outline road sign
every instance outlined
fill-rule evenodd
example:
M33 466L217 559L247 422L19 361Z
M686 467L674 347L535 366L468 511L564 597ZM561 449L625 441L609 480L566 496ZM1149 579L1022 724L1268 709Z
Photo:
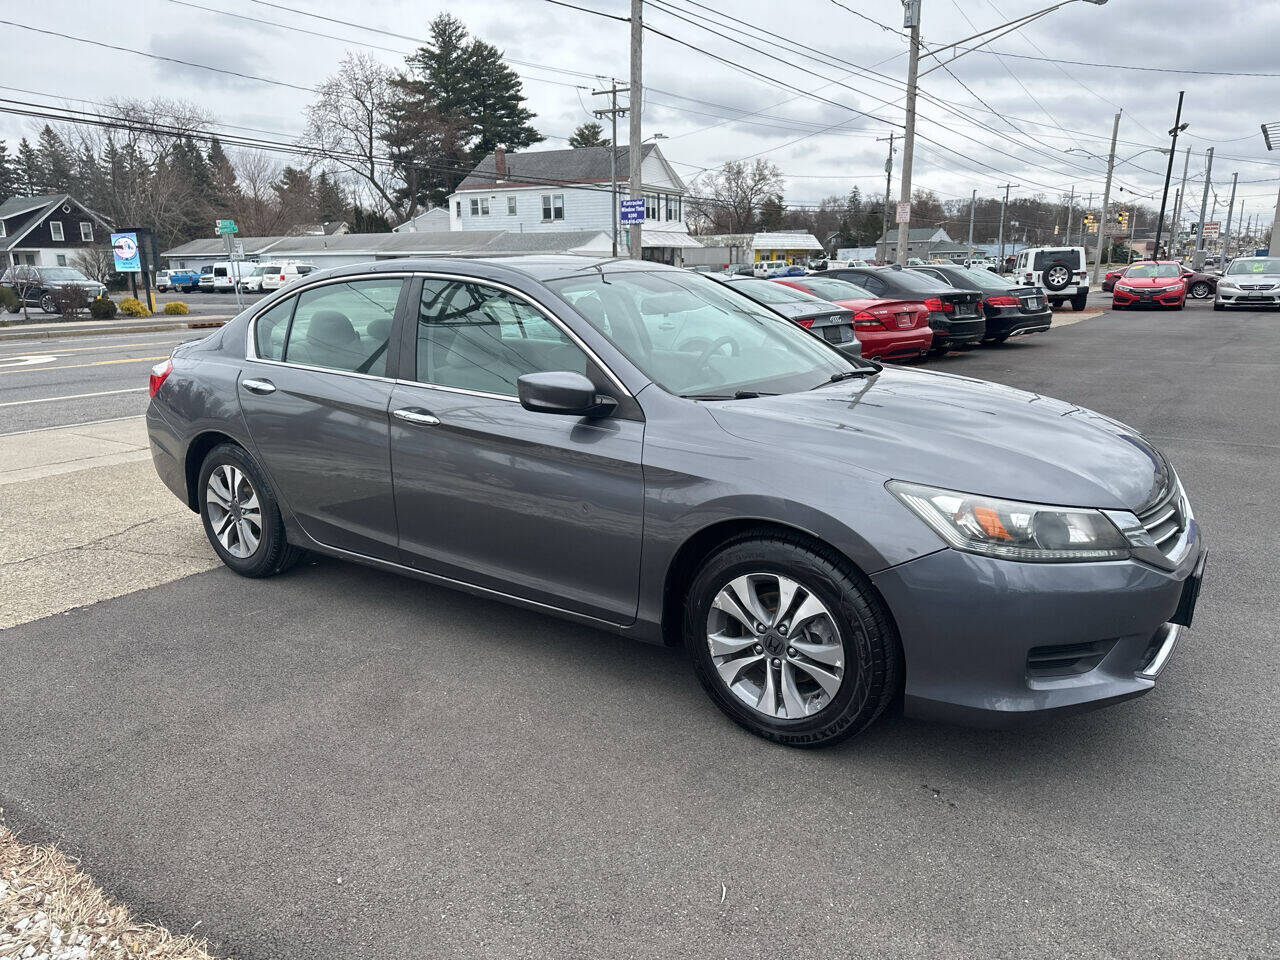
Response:
M244 242L241 240L232 241L229 259L232 261L244 261Z
M220 219L216 221L216 232L221 235L224 234L233 234L238 232L238 227L234 220L228 219Z
M620 222L626 224L644 223L645 219L645 202L643 198L623 199L619 201L620 213Z
M911 205L910 201L899 201L896 206L896 219L896 224L909 223L911 212Z
M1203 236L1207 238L1219 236L1220 230L1220 222L1212 221L1204 222Z
M128 272L137 273L141 272L141 267L137 234L132 232L126 233L112 233L110 238L116 272Z

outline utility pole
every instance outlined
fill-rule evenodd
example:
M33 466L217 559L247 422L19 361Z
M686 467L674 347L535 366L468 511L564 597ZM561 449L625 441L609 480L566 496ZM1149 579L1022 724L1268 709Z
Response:
M907 216L898 223L898 242L895 261L900 265L905 265L907 260L910 223L911 183L914 148L920 43L920 2L911 0L904 0L905 26L910 28L909 49L909 59L906 94L902 171L900 190L900 201L907 205L905 211Z
M609 116L612 130L610 144L611 155L610 160L612 216L612 256L616 258L618 254L618 234L619 208L617 192L618 181L616 168L618 147L617 130L617 118L628 114L628 108L619 108L617 98L619 94L628 92L628 88L618 86L617 80L613 80L611 87L607 89L591 91L593 96L610 95L612 105L608 108L597 109L592 112L597 117Z
M1275 213L1272 223L1269 244L1269 255L1280 255L1280 192L1278 192Z
M1155 242L1154 258L1159 260L1160 252L1160 242L1163 229L1166 210L1167 197L1176 147L1177 134L1186 127L1180 120L1185 91L1180 91L1178 101L1174 125L1169 132L1172 139L1168 157L1168 161L1156 233ZM1114 142L1112 153L1114 157Z
M1102 262L1104 238L1106 234L1109 200L1115 162L1115 155L1121 112L1117 112L1114 117L1112 134L1102 204L1102 209L1098 224L1098 236L1095 249L1095 260L1091 283L1096 286L1100 281L1100 274ZM1156 247L1158 257L1159 238L1157 234ZM1163 217L1163 203L1160 216Z
M643 199L642 180L642 108L643 104L642 71L643 0L631 0L630 35L630 85L629 145L628 149L630 192L630 199ZM642 258L642 224L636 223L629 227L630 258L638 260ZM619 215L616 209L613 216Z
M1070 246L1074 201L1074 185L1072 185L1069 196L1066 223L1066 230L1064 244L1066 246Z
M1193 268L1198 271L1203 267L1205 237L1204 233L1205 225L1205 219L1211 182L1212 165L1214 152L1214 147L1209 147L1206 153L1206 171L1200 211L1195 250L1193 254Z
M1191 148L1189 145L1184 153L1184 166L1181 183L1175 204L1173 217L1170 226L1171 236L1175 238L1180 234L1180 223L1182 204L1186 196L1186 186Z
M999 233L1000 265L1002 270L1005 259L1004 231L1006 210L1008 202L1010 188L1020 185L1010 184L1003 185L1005 192L1001 207Z
M976 203L976 189L973 189L971 197L971 202L968 237L968 257L973 258L973 248L974 222Z
M1225 270L1225 261L1227 254L1227 250L1230 239L1232 223L1234 212L1234 205L1238 176L1238 172L1233 174L1231 197L1230 198L1225 232L1223 233L1221 251L1224 263L1223 265Z
M891 130L888 138L876 138L876 142L883 142L887 139L889 146L889 150L885 165L886 185L884 204L882 214L882 230L880 255L877 259L888 261L887 235L889 220L889 211L891 199L891 179L894 148L895 132Z

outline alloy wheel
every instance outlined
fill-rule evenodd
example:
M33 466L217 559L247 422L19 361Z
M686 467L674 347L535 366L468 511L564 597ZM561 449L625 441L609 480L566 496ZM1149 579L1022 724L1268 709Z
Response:
M1058 266L1050 269L1046 277L1046 284L1055 289L1060 289L1066 286L1070 278L1069 272L1064 267Z
M755 711L771 719L793 720L810 716L829 705L841 687L845 673L845 650L836 623L826 605L812 590L785 575L761 572L742 575L725 584L714 598L707 619L706 633L711 659L722 683L735 697Z
M215 468L209 478L206 488L206 510L214 534L227 552L238 559L245 559L256 553L262 537L262 520L260 503L257 493L247 475L235 465L224 463Z
M1205 299L1209 297L1211 293L1209 285L1202 281L1192 284L1190 291L1191 297L1197 299Z

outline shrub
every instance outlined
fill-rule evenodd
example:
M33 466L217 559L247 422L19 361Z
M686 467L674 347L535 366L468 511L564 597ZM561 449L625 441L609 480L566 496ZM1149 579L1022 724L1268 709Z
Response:
M189 308L184 302L178 301L173 301L166 304L163 309L163 313L167 315L187 315L189 312Z
M125 297L119 303L118 307L120 313L130 317L146 317L151 316L151 312L141 301L134 297Z
M0 286L0 308L9 313L17 313L20 308L20 301L13 289L7 286Z
M50 293L56 312L65 317L74 317L89 306L90 298L84 287L73 284L57 288Z
M111 319L115 317L117 313L117 308L115 303L104 294L90 301L89 308L90 315L95 319Z

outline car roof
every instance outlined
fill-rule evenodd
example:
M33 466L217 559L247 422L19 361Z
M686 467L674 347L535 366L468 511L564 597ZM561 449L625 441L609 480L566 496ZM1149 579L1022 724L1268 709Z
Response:
M596 257L567 254L563 255L525 255L505 257L436 257L430 258L406 257L347 265L309 275L329 277L375 272L441 272L470 274L499 280L503 275L526 278L541 282L585 275L595 272L610 274L629 272L673 272L685 274L689 272L681 268L650 261L608 257Z

